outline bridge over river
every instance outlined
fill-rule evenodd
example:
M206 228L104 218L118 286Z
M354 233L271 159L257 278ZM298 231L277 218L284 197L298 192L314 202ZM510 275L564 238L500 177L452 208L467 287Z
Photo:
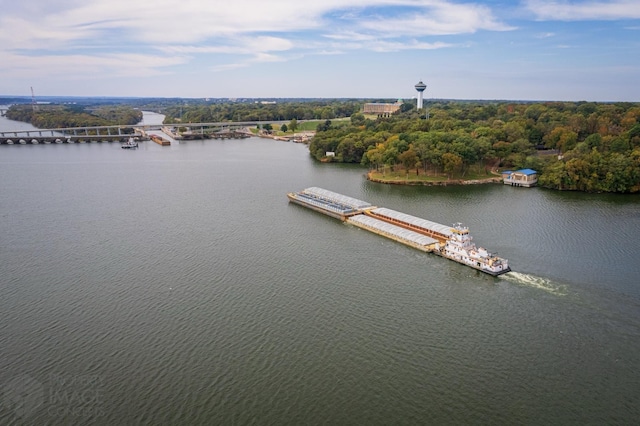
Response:
M0 131L0 144L28 144L51 143L102 142L126 141L131 137L138 139L147 139L147 133L151 131L161 131L175 139L193 139L239 137L250 135L249 127L261 127L267 124L278 125L290 122L288 121L245 121L241 122L180 123L164 124L146 124L79 127L4 131Z

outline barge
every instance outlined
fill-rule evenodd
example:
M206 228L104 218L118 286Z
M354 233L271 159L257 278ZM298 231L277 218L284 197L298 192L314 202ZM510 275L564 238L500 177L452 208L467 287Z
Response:
M170 146L171 144L172 143L168 140L158 135L152 134L151 133L150 138L151 140L156 143L162 146Z
M295 193L288 193L287 195L290 201L319 212L342 220L354 215L360 214L369 209L374 208L370 203L317 187L311 187Z
M286 194L292 202L346 222L350 224L428 253L433 253L494 276L497 276L510 271L507 259L501 258L474 244L468 228L459 223L448 226L382 207L376 207L367 202L316 187L312 187L301 191Z

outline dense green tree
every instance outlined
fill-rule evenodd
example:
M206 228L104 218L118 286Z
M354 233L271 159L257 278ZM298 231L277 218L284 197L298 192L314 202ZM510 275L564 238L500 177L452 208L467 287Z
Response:
M585 139L585 143L589 149L598 148L600 147L602 143L602 139L601 135L596 133L597 134L591 134Z
M363 113L358 112L353 114L352 114L350 118L351 120L351 124L355 126L365 125L365 117Z
M398 156L398 160L403 164L405 170L409 170L411 168L415 168L417 176L420 173L418 168L421 163L420 159L417 154L417 153L414 149L413 145L410 145L407 150L403 152Z
M383 162L383 154L386 149L383 143L377 143L375 146L371 147L366 151L366 155L362 159L363 165L373 165L377 171L379 167Z
M444 153L442 156L442 161L444 172L448 174L449 178L455 173L459 172L462 168L463 162L461 157L455 154L451 153Z

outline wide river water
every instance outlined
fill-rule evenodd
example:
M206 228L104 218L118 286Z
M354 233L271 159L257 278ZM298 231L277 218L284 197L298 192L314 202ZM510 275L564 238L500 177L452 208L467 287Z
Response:
M396 187L367 182L362 167L316 163L304 145L254 138L224 141L191 141L164 147L145 141L138 150L124 150L116 143L0 146L0 424L207 424L632 424L640 418L640 200L638 196L569 193L492 184L460 187ZM514 272L495 278L440 257L426 254L288 202L286 192L317 186L441 223L462 222L469 226L476 243L508 259ZM0 128L9 131L14 123L2 118Z

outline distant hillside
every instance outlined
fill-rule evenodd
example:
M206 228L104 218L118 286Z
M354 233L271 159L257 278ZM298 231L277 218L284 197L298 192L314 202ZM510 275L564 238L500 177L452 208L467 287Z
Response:
M31 104L13 104L6 113L7 118L30 123L36 127L45 128L81 127L90 126L123 125L134 125L141 121L143 115L141 111L130 106L124 105L112 106L108 105L96 106L85 106L74 104L41 104L34 110Z

